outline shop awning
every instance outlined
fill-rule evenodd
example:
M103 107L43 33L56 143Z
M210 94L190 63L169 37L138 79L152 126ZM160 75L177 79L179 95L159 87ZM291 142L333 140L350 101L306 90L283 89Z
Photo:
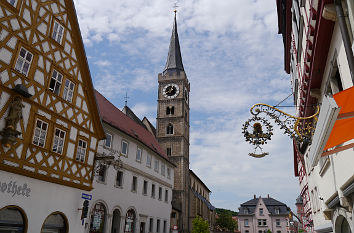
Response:
M340 109L340 110L330 134L325 146L324 149L325 150L332 148L348 141L354 138L354 86L332 96ZM340 147L327 152L322 153L322 156L324 156L338 152L349 148L354 147L354 143Z

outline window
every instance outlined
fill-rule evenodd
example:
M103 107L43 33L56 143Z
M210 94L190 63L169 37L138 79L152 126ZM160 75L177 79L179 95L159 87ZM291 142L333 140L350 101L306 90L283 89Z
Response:
M16 7L17 5L17 0L7 0L12 6Z
M149 232L153 232L153 218L150 218L149 221Z
M32 53L31 53L27 50L25 48L21 47L19 55L16 62L15 69L26 76L27 76L29 71L30 67L33 57Z
M258 219L258 226L267 226L267 220L265 219Z
M244 219L244 226L249 226L249 220L248 219Z
M275 214L280 214L280 212L279 208L275 208Z
M98 178L97 176L98 181L103 182L105 182L106 173L107 167L104 165L100 165L100 167L98 173Z
M136 161L141 162L142 153L142 149L138 147L137 149L136 156Z
M136 192L137 190L137 177L135 176L133 176L132 185L132 192Z
M112 142L112 135L108 133L105 133L106 138L104 144L105 147L111 148L112 144L111 146Z
M168 190L165 190L165 202L168 202Z
M62 154L63 152L65 137L65 131L64 131L60 129L56 128L55 131L53 144L52 151L58 153L58 154Z
M165 176L165 165L163 162L161 165L161 175L164 176Z
M42 228L41 233L54 232L67 232L68 230L68 225L66 219L59 213L54 213L49 216L46 219L43 224ZM10 232L14 232L16 231L12 231ZM55 231L52 230L55 229Z
M263 231L261 230L259 230L258 233L263 233Z
M263 208L260 208L259 210L259 214L262 215L263 215Z
M57 21L54 21L54 23L52 37L54 40L61 44L63 36L64 31L64 27Z
M151 163L152 157L150 154L147 154L146 166L149 167L151 167Z
M155 165L154 170L157 172L159 172L159 160L155 160Z
M151 197L154 198L155 198L155 184L152 184L151 189Z
M166 232L167 223L166 220L164 220L163 225L163 233L167 233Z
M39 147L44 147L45 145L46 136L48 128L48 123L45 122L39 119L37 119L35 128L34 132L33 141L32 141L34 145L41 146Z
M128 156L128 142L127 142L123 140L122 139L121 148L122 146L121 152L124 156Z
M169 156L171 156L172 152L172 148L170 147L169 146L166 150L166 154Z
M161 200L162 200L162 187L159 187L158 199Z
M157 227L156 232L160 232L160 221L161 220L157 219Z
M166 107L166 115L174 115L174 106L170 106L172 107Z
M263 222L263 226L267 226L267 221L268 220L264 219L261 221Z
M87 145L86 141L79 139L77 148L76 159L78 161L84 162L86 154Z
M21 209L15 206L8 206L0 209L0 213L1 231L4 232L26 232L23 230L27 228L26 219L26 217L22 211L21 210Z
M53 92L54 94L59 95L60 93L60 89L62 82L63 75L57 71L55 70L53 70L52 76L50 81L49 90Z
M170 169L168 166L167 171L167 178L170 179L171 177L171 175L170 172L171 174Z
M143 195L147 195L147 191L148 183L145 179L143 185Z
M170 123L169 123L166 129L166 134L173 134L173 125Z
M245 230L245 233L249 233L249 230Z
M74 83L67 79L66 78L64 86L63 97L66 101L71 102L72 102L73 95L74 91L75 85Z
M245 213L243 214L248 214L248 209L245 208L243 212Z
M277 231L277 233L281 233L281 231Z
M123 172L121 171L117 171L116 184L116 186L121 187L123 186Z
M280 219L276 219L276 226L280 226Z

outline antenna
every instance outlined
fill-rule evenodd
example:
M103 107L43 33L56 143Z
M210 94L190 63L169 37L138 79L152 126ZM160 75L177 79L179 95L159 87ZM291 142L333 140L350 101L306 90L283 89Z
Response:
M129 98L126 91L126 94L124 98L125 100L125 106L127 106L128 100Z

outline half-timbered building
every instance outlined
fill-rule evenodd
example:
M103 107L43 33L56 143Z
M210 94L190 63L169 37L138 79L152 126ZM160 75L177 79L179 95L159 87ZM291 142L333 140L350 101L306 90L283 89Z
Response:
M0 0L0 7L0 182L0 232L13 232L51 232L48 228L61 229L57 232L84 232L85 223L81 221L82 193L92 190L92 179L93 163L99 140L104 138L104 133L97 108L91 79L77 18L72 0Z

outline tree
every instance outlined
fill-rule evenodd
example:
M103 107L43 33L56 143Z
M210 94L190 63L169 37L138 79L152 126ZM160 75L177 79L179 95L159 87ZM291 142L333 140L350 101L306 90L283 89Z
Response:
M207 221L202 219L200 216L198 216L193 220L192 225L193 225L192 228L192 233L210 233L209 229L209 225Z
M238 228L237 223L237 221L233 220L230 212L222 212L218 217L216 220L216 224L220 229L227 230L232 232L236 229Z

